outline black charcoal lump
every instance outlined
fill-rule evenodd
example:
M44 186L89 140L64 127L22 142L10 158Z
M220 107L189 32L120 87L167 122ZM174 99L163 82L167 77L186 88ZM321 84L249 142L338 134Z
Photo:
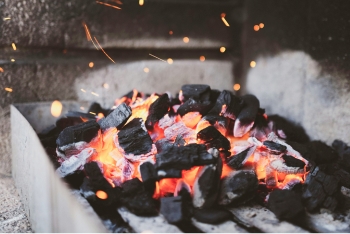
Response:
M118 133L118 137L119 145L124 149L125 153L130 154L138 155L145 154L151 151L153 142L148 133L141 118L135 118L128 123L123 127L121 129Z
M187 190L186 189L182 189L179 193L179 195L175 197L164 197L160 199L160 212L170 224L179 224L181 223L190 221L191 217L192 217L193 209L191 205L191 197Z
M225 90L220 93L214 106L212 109L209 113L216 114L220 114L224 116L233 120L235 120L243 107L244 103L244 101L240 98L236 96L229 91Z
M234 204L238 204L250 200L254 197L258 187L258 181L257 176L254 171L246 170L242 170L240 171L236 171L231 173L226 177L223 180L221 184L221 189L219 199L219 204L223 205Z
M119 128L124 124L125 124L127 120L128 120L132 113L132 111L130 107L124 103L122 103L115 109L105 118L101 119L99 122L100 125L102 130L106 130L106 129L114 127Z
M270 210L275 214L278 219L283 220L290 220L296 217L304 212L304 207L303 207L300 195L291 190L275 190L270 193L267 205Z
M190 84L188 85L183 85L181 89L182 93L182 97L180 97L183 102L187 101L190 98L195 99L193 100L209 101L211 92L211 90L210 86L206 85L198 84Z
M286 151L287 149L288 148L284 145L271 141L264 141L263 144L268 150L271 154L277 154L277 155L282 153Z
M153 195L156 185L156 181L158 180L157 172L154 165L150 162L146 162L140 165L140 172L145 189L150 195Z
M148 116L146 120L146 128L150 130L152 130L156 122L157 122L162 118L163 118L165 114L169 111L170 107L170 102L168 94L164 93L166 94L161 95L156 101L151 104L149 108L149 112Z
M255 146L252 146L235 155L228 157L226 160L227 165L234 169L241 169L244 165L245 163L248 159L254 152L256 148Z
M230 141L225 137L213 126L208 126L208 127L202 130L197 133L197 139L204 141L208 149L211 148L215 148L221 150L228 150L231 148Z
M207 101L198 101L191 98L185 102L178 108L177 112L180 116L184 116L186 114L190 112L199 112L202 116L208 113L212 108L214 104L213 102Z
M232 213L225 209L217 207L212 207L214 208L202 209L194 209L194 218L200 222L212 224L219 224L223 222L231 219L233 215L232 214Z
M60 147L73 143L80 142L80 141L89 142L95 137L96 137L99 130L100 130L100 126L99 125L96 121L92 120L93 121L88 121L83 123L77 124L77 125L65 128L59 135L56 141L56 144Z
M285 154L282 157L285 162L285 164L289 167L295 167L304 168L305 164L304 162L300 160L295 158L295 157Z

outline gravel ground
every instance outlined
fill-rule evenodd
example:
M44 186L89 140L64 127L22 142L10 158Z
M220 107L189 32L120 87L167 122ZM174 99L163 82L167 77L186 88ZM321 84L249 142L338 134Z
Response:
M0 174L0 232L11 233L28 233L33 232L30 225L29 221L25 213L23 205L21 202L12 178L6 175Z

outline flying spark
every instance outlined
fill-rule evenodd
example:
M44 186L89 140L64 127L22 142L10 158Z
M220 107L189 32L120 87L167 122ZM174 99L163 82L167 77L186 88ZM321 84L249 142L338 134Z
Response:
M109 84L108 83L104 83L103 86L105 89L109 89Z
M144 0L139 0L139 5L142 6L144 5Z
M224 24L228 27L230 26L228 22L227 22L225 18L226 14L224 13L222 13L221 16L221 18Z
M188 43L190 39L188 37L184 37L183 40L184 43Z
M15 50L17 49L15 43L12 43L12 46L13 50L17 51Z
M85 110L85 109L82 105L80 108L81 110Z
M0 68L0 72L4 72L3 68L1 66Z
M98 1L96 1L96 3L110 7L121 10L121 8L117 6L102 2Z
M94 112L88 112L91 114L96 115L96 113Z
M250 67L254 68L256 66L256 62L255 61L251 61L250 63Z
M85 30L86 36L88 41L91 41L96 49L97 51L98 49L95 43L92 39L90 32L87 25L84 23L83 24Z
M254 25L253 29L255 30L253 31L259 31L260 28L259 25Z
M203 61L201 62L205 61L205 56L200 56L200 61Z
M169 35L173 35L173 31L169 31Z
M149 72L149 68L145 67L144 70L145 73L148 73Z
M260 23L259 26L260 28L264 28L264 24L262 23Z
M164 62L166 62L166 61L152 54L148 54L151 56L155 58Z
M95 36L94 38L95 40L98 45L104 54L114 63L116 63L114 61L103 49L96 38Z
M14 90L11 88L6 87L5 90L5 91L12 92Z
M240 84L236 83L235 85L234 83L233 89L236 91L240 90Z
M227 50L226 49L225 47L220 47L220 52L223 53Z
M51 112L52 116L57 117L59 117L61 115L63 106L61 102L57 100L56 100L52 102L51 107Z
M93 92L91 92L91 94L97 96L98 98L99 95L97 93Z
M9 17L5 17L7 18L3 18L4 21L12 19Z
M90 62L89 65L90 68L93 68L94 67L94 63L92 62Z
M11 62L15 62L15 59L11 59Z
M86 90L82 89L80 90L85 93L86 93Z
M173 59L169 58L167 60L168 64L173 64Z

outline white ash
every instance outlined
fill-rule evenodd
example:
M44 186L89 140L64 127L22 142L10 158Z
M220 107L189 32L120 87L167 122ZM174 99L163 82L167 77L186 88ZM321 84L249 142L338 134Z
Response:
M248 125L244 124L241 124L240 120L236 118L233 131L233 135L236 137L241 137L251 130L252 126L253 128L254 122L254 121Z
M305 173L304 168L294 167L288 167L284 162L282 159L276 159L270 162L271 169L272 167L275 170L280 173L291 174L301 174Z
M171 126L175 123L175 118L174 116L170 117L169 116L167 113L164 117L159 120L158 125L160 128L164 129Z
M215 148L211 148L206 151L214 157L217 158L219 157L219 151Z
M176 137L180 136L188 141L185 142L190 143L196 143L197 139L196 138L196 134L195 130L192 129L187 127L183 122L178 122L169 127L164 130L164 133L165 139L170 140L172 141L176 139Z
M82 170L84 166L89 160L91 157L97 154L96 150L93 148L87 148L83 150L79 153L79 154L71 156L70 158L64 161L61 165L56 171L59 175L60 177L64 177L68 175L73 173L78 170Z

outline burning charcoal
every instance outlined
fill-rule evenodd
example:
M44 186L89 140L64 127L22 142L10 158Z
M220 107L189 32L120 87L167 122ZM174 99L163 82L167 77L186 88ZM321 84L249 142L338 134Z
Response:
M340 164L343 169L350 173L350 148L343 142L339 140L335 140L332 144L332 146L337 152L340 158Z
M145 189L150 195L153 195L156 185L156 181L158 180L157 172L154 166L151 162L146 162L140 165L140 172Z
M306 208L310 211L312 211L322 206L326 199L328 195L332 197L336 195L336 193L340 191L340 187L339 180L334 176L330 175L326 175L324 172L320 171L319 167L315 167L307 176L306 183L306 187L303 193L303 198L306 204ZM325 203L328 207L332 207L330 202Z
M233 133L234 137L241 137L247 133L253 127L259 108L260 104L258 99L253 95L246 95L242 97L242 99L245 104L239 113L235 122Z
M220 93L214 106L210 112L208 113L213 114L219 114L230 119L235 120L243 107L244 103L244 101L240 98L231 93L230 91L225 90Z
M150 105L149 112L146 122L146 128L150 130L152 130L155 123L157 122L164 117L165 114L169 111L170 107L170 103L168 94L164 93L166 94L161 95L157 100Z
M96 115L90 113L86 113L74 111L68 111L68 113L66 115L67 118L81 118L89 120L94 120L96 119Z
M100 125L102 130L106 130L106 129L114 127L118 128L118 129L124 125L131 115L132 111L131 108L124 103L122 103L115 109L105 118L101 119L99 122Z
M56 171L59 175L60 177L64 177L73 173L78 170L82 170L84 166L89 160L92 157L97 154L96 150L92 148L87 148L83 150L77 155L73 155L68 159L64 161L61 165Z
M232 203L236 204L238 203L245 202L253 198L258 187L258 181L257 176L254 171L240 170L242 171L236 171L231 173L226 177L222 180L220 195L219 200L219 204L224 205L232 204Z
M268 122L264 115L263 115L265 111L263 109L259 109L260 111L258 113L254 122L254 124L250 133L250 136L255 138L262 142L266 140L268 135L271 131L268 126Z
M305 172L304 169L305 168L295 167L291 167L287 166L283 160L279 158L270 162L270 167L280 173L291 174L301 174Z
M98 163L94 161L87 163L84 166L84 170L87 175L88 176L90 185L93 189L93 190L97 190L101 189L102 190L106 190L112 187L110 183L105 179L101 171L101 169Z
M167 140L169 140L174 141L179 136L185 139L187 139L188 142L196 142L196 134L194 129L188 128L182 121L174 124L173 124L165 129L164 131L164 135Z
M252 146L235 155L231 156L228 158L226 160L227 165L234 169L238 169L242 168L248 159L254 152L256 148L256 146Z
M300 196L295 193L294 191L286 190L275 190L270 193L267 205L270 210L276 215L278 219L283 220L290 220L296 217L304 212L304 208L302 204Z
M166 168L183 169L187 169L187 170L191 168L193 164L193 160L191 156L197 154L197 150L196 148L183 146L184 147L178 147L173 145L168 147L166 148L168 149L162 150L160 154L159 152L156 156L156 164L157 168Z
M185 147L196 149L197 149L197 154L192 155L193 162L193 166L199 166L211 164L216 162L219 156L219 151L215 148L211 148L208 150L206 150L206 146L202 144L189 144Z
M169 168L167 169L163 169L157 170L157 175L159 179L168 178L181 178L182 176L182 171L181 169L177 169Z
M151 151L153 142L144 126L143 120L140 118L135 118L123 127L118 133L118 137L119 145L124 149L125 153L130 154L138 155L145 154Z
M209 101L211 93L211 91L210 86L206 85L194 84L190 84L188 85L183 85L180 92L179 99L183 102L187 101L190 98L195 99L193 100Z
M207 209L195 209L194 212L194 218L200 222L212 224L218 224L228 220L231 220L232 218L232 213L222 208L211 208Z
M263 144L269 151L271 154L275 154L278 155L286 151L287 149L287 147L285 146L272 141L264 141Z
M121 187L122 187L123 195L124 196L132 196L132 195L144 190L143 183L137 178L135 178L124 182Z
M175 140L174 145L179 146L185 146L186 142L183 138L182 136L178 135Z
M349 173L343 169L342 168L341 161L339 162L319 165L320 170L325 172L326 174L333 175L338 179L339 179L341 186L343 186L347 188L350 188L350 173Z
M185 190L187 194L190 194L191 190L190 186L182 179L179 179L176 184L175 190L174 193L175 198L177 196L181 196L181 194L185 193L185 192L181 190ZM191 199L192 198L188 199L191 200Z
M229 140L220 133L216 128L212 126L208 126L208 127L200 131L197 135L197 139L204 141L208 149L214 147L220 150L222 149L224 150L228 150L231 148Z
M295 167L304 168L306 164L303 161L299 160L292 156L286 154L285 153L282 157L285 162L285 164L289 167Z
M266 174L265 179L266 187L269 188L273 188L277 186L278 178L277 179L277 174L276 170L272 169L268 164L265 168L265 172Z
M128 105L130 105L134 100L135 102L136 98L140 98L142 97L142 93L138 92L135 88L134 90L132 90L126 94L121 97L118 101L119 101L118 104L119 104L123 102Z
M213 102L207 101L198 101L191 98L185 102L178 108L177 112L181 117L190 112L199 112L202 116L208 113L212 108L214 104Z
M100 128L100 126L94 121L90 121L83 123L73 126L65 128L59 135L56 141L56 143L59 147L67 145L72 143L81 142L79 141L89 142L95 137L96 137Z
M206 127L210 125L214 126L218 129L219 129L222 134L226 135L228 129L230 129L229 125L231 120L230 119L219 115L213 114L207 114L199 121L197 125L196 130L198 132Z
M313 141L306 144L309 150L310 154L313 154L314 156L314 160L316 164L317 165L327 163L331 163L337 160L338 156L335 150L330 147L324 143L320 141Z
M188 221L189 221L191 217L190 208L187 201L185 200L183 196L178 196L176 197L164 197L160 199L160 204L161 202L160 208L160 212L170 224L177 224L181 222Z
M273 130L280 138L299 143L306 143L310 141L310 140L308 136L303 128L278 115L272 115L268 117L269 121L273 122Z
M145 193L137 193L136 195L126 199L123 198L123 203L128 209L128 210L137 215L142 216L154 216L158 214L158 212L156 208L156 204L154 200L149 194Z
M68 127L83 123L84 123L83 119L79 117L72 117L66 118L68 117L64 117L59 119L56 121L56 126L59 132L58 134L63 130Z
M194 207L199 208L209 208L213 206L217 198L219 189L221 173L222 173L222 162L220 157L216 165L209 165L205 166L198 171L195 180L193 187L193 203Z

